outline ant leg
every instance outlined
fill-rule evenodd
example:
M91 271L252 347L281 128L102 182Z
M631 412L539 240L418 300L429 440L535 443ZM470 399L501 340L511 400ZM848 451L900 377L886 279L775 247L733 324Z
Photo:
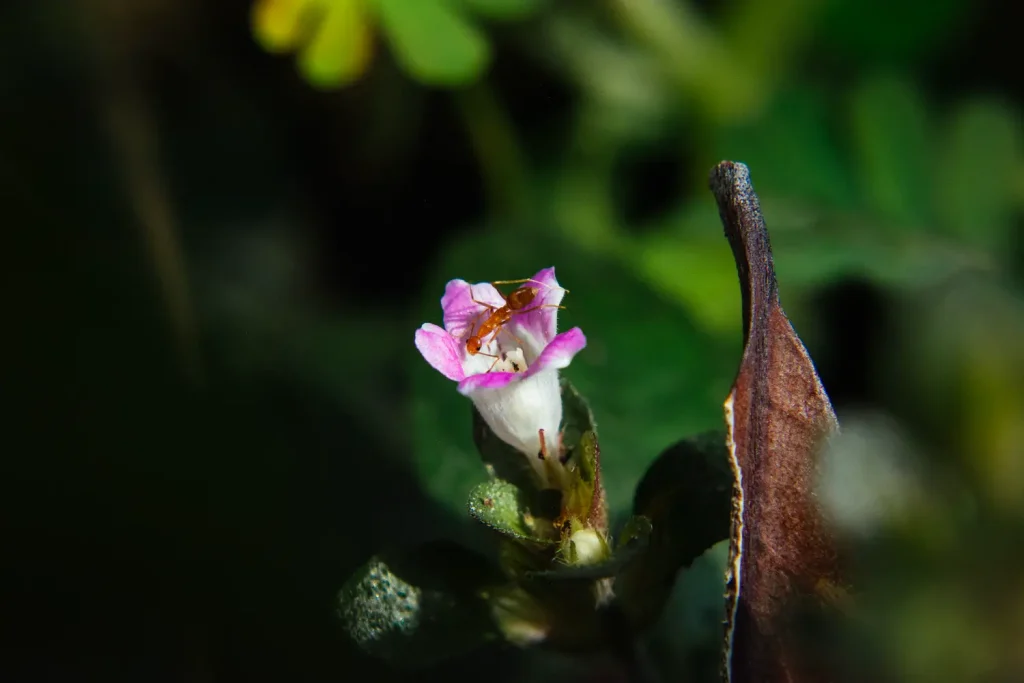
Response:
M470 285L470 297L473 302L485 308L474 315L473 315L467 327L466 333L460 337L466 339L472 336L482 317L492 314L498 308L491 304L477 300L473 293L472 285Z
M485 373L490 373L501 359L502 361L502 354L492 354L481 352L477 355L481 355L494 358L494 360Z
M493 330L492 337L493 340L497 340L499 335L503 332L515 340L518 344L520 348L525 348L525 343L513 333L507 324L505 324ZM518 310L515 314L519 314Z
M565 306L553 304L542 304L529 308L516 311L516 315L520 315L540 309L545 308L554 308L563 310L567 310Z
M471 284L470 287L470 297L473 302L486 308L493 312L501 307L482 301L476 299ZM503 299L505 301L505 305L507 305L507 297L500 291L496 290Z
M481 311L472 317L467 326L465 333L459 337L467 340L472 336L481 318L488 311Z
M474 298L470 298L473 302L483 307L483 310L477 313L474 320L482 316L492 314L500 308L498 307L486 302L480 301Z
M467 338L472 335L483 317L493 315L493 313L499 309L491 304L477 300L471 296L471 300L485 308L472 317L472 321L465 336Z
M495 285L504 284L513 284L532 283L554 289L561 289L567 293L570 291L563 287L550 285L531 278L524 278L522 279L493 281L489 284Z
M503 280L491 281L490 284L518 284L528 282L534 282L538 284L544 284L531 278L521 278L523 279Z
M516 341L520 347L525 349L526 345L521 339L514 334L508 326L502 326L493 332L495 338L502 332L506 333ZM564 306L552 304L542 304L530 308L514 311L515 316L534 311L543 308L553 308L567 310Z

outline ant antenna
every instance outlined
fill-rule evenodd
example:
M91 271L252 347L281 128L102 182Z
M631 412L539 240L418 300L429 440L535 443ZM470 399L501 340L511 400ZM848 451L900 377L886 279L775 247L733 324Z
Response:
M565 293L569 293L569 290L559 285L552 285L530 278L523 278L525 279L505 280L501 280L493 281L489 284L495 285L502 284L512 284L533 283L552 289L562 289Z

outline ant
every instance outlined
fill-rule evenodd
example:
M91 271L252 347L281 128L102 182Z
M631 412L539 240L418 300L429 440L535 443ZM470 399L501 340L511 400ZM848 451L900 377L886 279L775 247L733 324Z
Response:
M504 300L506 305L499 307L476 299L470 288L470 294L473 302L486 308L490 313L477 330L466 339L466 350L471 355L481 354L491 356L482 352L486 337L496 337L512 319L515 315L524 314L542 308L555 308L562 309L566 307L555 304L541 304L528 308L540 291L538 287L522 285L507 296L496 289L496 285L507 284L535 283L539 285L550 286L530 278L515 280L501 280L490 283ZM501 356L497 355L488 372L496 365ZM475 323L468 329L472 333ZM522 341L512 336L522 345ZM488 312L483 310L480 315Z

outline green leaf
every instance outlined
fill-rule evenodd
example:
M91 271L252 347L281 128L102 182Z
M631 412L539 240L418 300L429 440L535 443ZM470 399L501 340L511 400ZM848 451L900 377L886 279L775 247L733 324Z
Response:
M722 642L723 596L725 592L725 573L729 551L729 541L722 541L697 558L689 568L681 570L662 612L662 616L646 635L646 645L664 680L676 680L709 681L718 680L720 653Z
M655 540L665 549L672 553L672 564L687 566L716 542L729 537L734 476L732 471L724 432L710 431L682 440L665 451L650 467L636 490L634 513L648 517L655 526Z
M526 540L540 544L554 544L558 539L552 533L544 536L544 523L535 524L523 491L507 481L499 479L493 479L479 485L471 492L468 505L471 516L484 525L508 537L521 540ZM548 522L547 529L554 531Z
M530 15L540 7L542 0L457 0L458 4L463 5L468 10L483 17L500 20L519 19Z
M251 21L254 38L267 52L280 53L293 50L303 41L303 25L308 23L313 6L305 0L255 0L252 7Z
M822 20L820 39L823 46L860 67L866 64L909 65L940 44L944 38L958 30L958 20L963 18L971 4L964 0L905 0L895 3L884 0L828 0Z
M656 290L681 302L706 330L723 335L736 335L741 333L740 294L736 281L735 272L730 272L729 267L734 265L732 253L726 241L716 232L709 233L716 239L685 240L671 234L646 235L638 245L635 260L637 270ZM717 213L713 221L718 222Z
M844 275L861 275L886 286L899 287L916 287L942 281L960 272L991 268L994 260L984 250L967 248L948 239L928 233L904 233L878 221L848 216L830 216L826 214L821 217L831 225L829 232L813 228L788 234L773 235L772 241L780 282L790 286L812 287Z
M956 111L946 130L941 150L935 199L948 234L954 235L966 242L997 250L1005 246L1010 232L1014 203L1014 180L1022 159L1020 125L1021 112L995 101L977 100L966 104Z
M906 288L943 280L959 272L993 268L993 257L980 248L971 249L933 232L908 231L874 213L869 215L848 211L831 211L800 200L762 196L762 210L772 231L772 242L780 285L788 294L792 306L802 293L843 276L862 276L889 287ZM680 302L709 331L736 337L741 331L740 298L734 272L727 272L734 259L726 241L721 239L719 218L693 207L672 218L671 222L639 240L634 256L637 271L661 294Z
M634 505L634 513L650 520L652 525L651 540L644 553L616 582L616 591L634 623L648 624L658 616L671 591L678 571L688 566L709 548L730 536L733 484L734 479L723 432L713 431L683 440L665 451L650 467L637 489Z
M925 104L919 92L905 80L888 77L882 77L866 81L854 92L851 110L852 149L857 156L861 187L869 204L880 213L907 227L920 226L931 218L930 193L934 163L931 157L932 132Z
M520 229L498 227L473 231L449 248L430 279L420 319L410 324L410 332L422 322L441 320L439 300L447 280L460 277L472 282L531 276L545 266L556 265L559 282L571 290L562 302L568 309L559 313L560 330L579 325L587 336L588 345L562 373L588 401L600 429L601 473L611 514L627 512L634 486L649 463L682 432L697 432L721 425L721 404L730 387L741 346L739 336L730 344L704 334L682 310L665 301L620 266L574 248L549 235L524 237ZM486 475L472 446L469 401L455 390L455 385L428 366L409 343L408 359L413 365L414 464L425 489L449 509L463 515L466 496Z
M346 632L362 650L374 656L389 660L395 666L408 669L426 666L469 651L487 641L499 637L487 600L490 591L504 583L500 573L481 556L451 542L438 542L421 547L406 557L390 558L376 556L355 572L338 594L337 613Z
M468 22L451 4L450 0L420 0L416 2L405 0L374 0L380 20L397 59L414 78L428 85L449 86L463 85L474 81L485 69L490 59L490 47L483 34Z
M836 208L853 208L857 203L857 197L844 160L840 154L838 144L831 132L830 113L820 88L804 87L781 91L754 123L721 129L715 149L715 158L741 161L758 172L757 190L760 195L793 196Z
M314 86L325 88L344 86L358 79L368 66L371 56L371 29L361 0L339 0L326 8L314 35L300 53L299 62L300 69L307 80Z

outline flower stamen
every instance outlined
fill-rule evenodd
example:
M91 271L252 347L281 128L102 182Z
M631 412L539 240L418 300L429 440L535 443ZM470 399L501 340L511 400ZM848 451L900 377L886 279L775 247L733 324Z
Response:
M525 372L528 367L523 350L520 346L510 350L500 352L494 356L495 360L487 371L490 372L494 371L520 373Z

